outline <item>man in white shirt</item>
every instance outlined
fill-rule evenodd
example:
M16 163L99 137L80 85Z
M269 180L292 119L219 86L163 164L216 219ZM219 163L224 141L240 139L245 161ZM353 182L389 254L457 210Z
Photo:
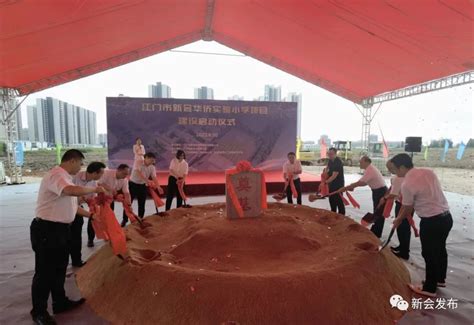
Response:
M170 163L169 170L170 174L168 180L167 192L166 207L166 211L170 210L174 196L176 196L177 202L177 208L181 207L183 200L178 189L177 181L184 181L188 173L188 164L185 160L185 152L182 150L177 150L176 157L172 159Z
M108 169L103 171L102 175L98 181L97 179L97 184L103 187L109 194L114 195L120 190L124 190L125 199L130 205L130 194L128 190L128 181L126 178L129 174L130 169L129 169L128 165L122 164L115 170ZM89 222L87 224L87 247L94 247L94 243L95 233L93 225L92 227L92 222L89 218ZM114 209L114 200L110 205L111 208Z
M129 189L129 182L127 178L130 173L130 167L126 164L120 164L116 170L112 169L106 169L102 177L98 182L103 187L114 196L118 194L123 194L125 199L125 204L131 204L131 199ZM111 203L111 208L114 209L114 202Z
M285 180L288 184L286 191L287 199L288 203L293 204L293 198L291 189L289 176L291 175L297 192L297 204L302 205L302 195L300 178L299 176L302 172L302 168L300 160L296 159L296 156L294 152L289 152L287 156L288 160L284 163L283 168L283 176Z
M344 188L344 190L353 191L357 187L364 186L368 186L371 188L372 192L373 209L375 218L374 224L372 225L371 230L379 239L382 234L384 223L384 219L386 219L382 216L383 208L384 207L377 209L379 202L383 197L387 191L385 181L379 170L371 164L371 159L367 156L362 156L359 162L360 168L365 170L363 177L359 181L355 182Z
M145 214L145 206L147 195L147 186L149 185L150 179L154 183L158 190L159 194L163 194L163 191L159 184L156 174L155 166L156 157L154 153L149 152L144 155L144 160L143 164L136 169L133 169L131 177L129 181L129 188L131 199L131 203L136 197L138 202L138 217L143 218ZM126 224L128 219L124 212L122 222L121 224L123 228Z
M391 199L395 200L395 216L399 216L398 215L401 209L401 188L404 178L396 175L396 171L392 161L388 160L386 164L387 169L393 174L395 174L395 176L391 178L391 187L389 192L381 199L379 204L380 206L384 205L387 200ZM399 246L395 247L391 247L392 252L398 257L407 260L409 259L411 232L410 222L409 224L408 218L406 218L397 229L397 234L399 241Z
M60 166L55 167L44 176L41 182L36 206L35 217L31 223L30 232L32 248L35 254L35 271L32 283L32 298L33 308L30 313L35 324L57 324L47 311L47 301L51 292L53 303L53 312L57 314L70 310L82 304L85 300L81 299L77 301L71 300L65 295L64 285L69 255L70 231L70 225L74 220L76 213L80 214L86 217L92 217L89 212L79 207L77 198L88 194L105 192L102 187L88 187L76 186L72 181L72 176L79 172L83 163L84 155L79 150L71 149L63 155Z
M118 194L123 194L125 199L124 204L131 206L131 196L129 190L129 182L127 178L130 173L130 167L126 164L120 164L116 170L110 169L105 170L103 175L98 182L99 185L102 186L110 193L114 196ZM88 230L88 247L93 247L94 245L95 232L92 226L92 222L89 222L87 232ZM112 201L110 206L113 211L114 209L114 201Z
M446 287L445 281L447 270L448 257L446 249L446 241L453 224L453 220L449 210L449 205L443 193L439 180L432 170L421 168L414 168L412 160L408 154L398 154L391 159L395 167L397 175L405 178L401 188L401 192L403 199L401 211L393 223L393 227L398 228L403 220L409 216L413 209L420 218L420 237L422 249L422 255L425 261L425 280L422 286L410 284L410 288L416 293L431 297L436 297L436 293L437 287Z
M77 213L71 227L71 244L70 253L72 266L77 267L82 267L86 262L82 261L82 240L83 216ZM101 162L91 162L87 167L86 171L79 171L73 178L73 183L76 185L86 187L97 187L97 182L102 176L106 166ZM80 206L82 207L88 198L95 196L95 193L80 197ZM88 223L92 224L90 218Z

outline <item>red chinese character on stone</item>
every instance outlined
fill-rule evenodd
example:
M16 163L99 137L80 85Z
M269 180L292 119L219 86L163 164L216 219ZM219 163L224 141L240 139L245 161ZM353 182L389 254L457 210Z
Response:
M239 177L238 180L237 190L240 191L244 191L248 192L251 188L248 177Z
M251 210L251 207L249 206L248 199L247 197L242 197L244 198L239 198L239 202L241 206L243 211L246 211Z

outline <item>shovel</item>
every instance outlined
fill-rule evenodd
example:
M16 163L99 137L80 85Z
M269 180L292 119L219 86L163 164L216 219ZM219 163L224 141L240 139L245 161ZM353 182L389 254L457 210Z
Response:
M330 195L328 195L322 196L318 194L310 194L308 198L308 200L311 202L315 202L313 201L324 199Z
M369 212L364 215L361 221L361 225L362 224L365 226L367 226L374 223L377 219L381 217L383 218L382 213L384 206L380 206L382 207L377 207L373 214Z
M379 246L379 251L383 250L389 243L394 233L396 228L392 228L390 232L389 236L385 242L380 248Z
M310 194L308 198L309 201L312 202L317 201L315 200L325 199L330 196L338 194L342 192L343 192L343 188L339 188L341 189L332 192L326 195L314 194Z
M283 193L278 193L273 195L272 198L279 202L283 200L285 197L286 199L286 193L282 192Z
M184 204L181 206L184 208L192 208L192 206L186 203L186 200L182 200L184 201Z
M375 215L372 213L369 212L367 213L363 216L362 221L366 223L366 225L370 225L370 224L374 223L375 219Z

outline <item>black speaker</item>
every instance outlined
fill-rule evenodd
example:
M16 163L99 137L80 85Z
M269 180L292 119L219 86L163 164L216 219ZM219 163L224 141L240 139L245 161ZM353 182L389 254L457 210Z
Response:
M406 137L405 144L405 151L408 152L421 152L422 148L422 137Z

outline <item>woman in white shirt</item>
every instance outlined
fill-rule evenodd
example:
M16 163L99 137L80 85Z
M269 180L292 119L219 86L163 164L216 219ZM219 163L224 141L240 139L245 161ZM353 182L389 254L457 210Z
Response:
M173 199L176 195L177 201L177 208L181 207L183 200L178 189L178 181L184 182L186 177L188 173L188 164L185 160L185 152L182 150L177 150L176 157L172 159L170 163L169 170L170 174L168 180L167 194L166 205L166 211L170 210Z
M288 158L287 162L284 163L283 168L283 176L288 185L286 189L287 200L289 204L293 204L292 193L290 183L291 182L290 177L291 176L293 180L297 193L297 204L300 205L302 204L302 197L301 184L299 175L302 174L302 169L301 165L300 160L296 159L296 156L294 152L289 152L287 156Z
M145 152L145 149L143 144L141 138L137 138L135 143L133 147L134 157L134 162L133 169L137 169L138 168L143 164Z

